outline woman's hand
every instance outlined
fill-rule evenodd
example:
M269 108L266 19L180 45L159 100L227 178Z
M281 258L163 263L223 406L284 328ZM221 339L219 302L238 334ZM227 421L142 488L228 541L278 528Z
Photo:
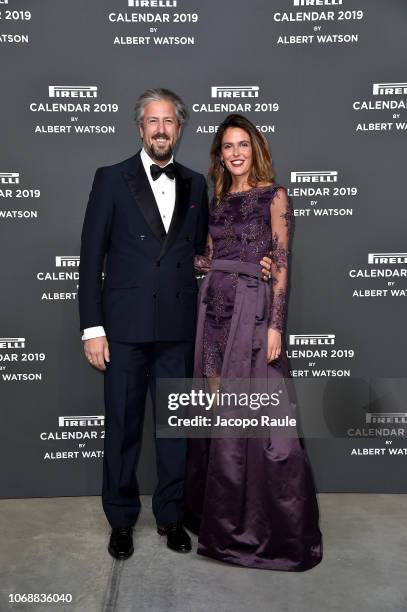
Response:
M271 266L272 260L267 256L266 256L260 261L260 265L262 269L262 277L264 281L266 281L270 280L271 276Z
M281 350L281 333L277 330L270 328L268 330L268 344L267 359L268 363L275 360L280 356Z

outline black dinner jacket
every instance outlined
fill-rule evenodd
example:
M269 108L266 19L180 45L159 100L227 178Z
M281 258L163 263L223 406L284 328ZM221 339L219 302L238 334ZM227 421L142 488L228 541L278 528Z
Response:
M193 340L195 335L197 287L193 264L194 255L204 253L208 228L208 201L206 179L201 175L174 161L176 173L176 202L170 227L167 235L138 151L136 155L115 165L99 168L96 172L85 215L81 237L79 303L81 329L100 325L104 326L108 340L131 342L176 341ZM105 263L105 279L101 281Z

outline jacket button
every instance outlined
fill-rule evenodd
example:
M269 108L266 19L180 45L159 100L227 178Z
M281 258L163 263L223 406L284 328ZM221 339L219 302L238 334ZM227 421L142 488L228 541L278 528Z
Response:
M176 267L179 268L180 268L181 265L180 262L177 262Z
M160 261L156 261L156 267L160 267Z
M178 291L176 294L176 298L178 299L180 295Z
M156 298L157 296L157 294L155 293L153 293L153 298Z

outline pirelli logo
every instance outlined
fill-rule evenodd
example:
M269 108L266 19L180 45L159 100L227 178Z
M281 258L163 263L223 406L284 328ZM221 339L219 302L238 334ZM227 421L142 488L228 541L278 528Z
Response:
M386 424L390 423L399 424L407 424L407 412L393 413L389 412L381 413L372 413L368 412L366 415L366 423L373 424Z
M338 178L338 172L333 170L329 171L291 171L291 183L332 183L337 182Z
M26 339L21 337L17 337L19 338L0 338L0 349L10 349L25 348L25 345Z
M54 98L97 98L98 90L97 86L70 86L54 85L50 85L48 89L49 89L49 97Z
M15 172L0 172L0 184L19 184L20 180L20 174Z
M55 263L56 267L69 268L75 268L79 267L80 261L80 256L56 256L55 259Z
M177 0L128 0L128 6L134 8L158 8L156 7L163 8L177 8Z
M407 95L407 82L400 82L398 83L373 83L373 95Z
M211 98L221 98L225 99L236 98L257 98L259 94L259 86L251 86L211 86Z
M85 416L58 416L58 423L59 427L83 427L104 426L105 419L104 415L95 415Z
M293 0L293 6L315 6L326 5L330 6L335 5L342 5L342 0Z
M379 264L383 264L387 265L394 264L407 264L407 253L368 253L368 263L376 265Z
M335 334L289 334L289 344L296 346L333 345L335 342Z

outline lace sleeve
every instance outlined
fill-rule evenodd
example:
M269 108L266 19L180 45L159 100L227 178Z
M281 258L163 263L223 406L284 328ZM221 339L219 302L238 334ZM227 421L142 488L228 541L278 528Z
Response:
M194 260L194 268L197 274L206 274L210 270L213 253L213 245L211 236L208 233L206 244L205 252L201 255L195 255Z
M272 248L270 257L272 261L271 265L272 283L272 297L268 323L268 327L283 332L285 317L286 300L288 287L288 255L289 253L293 214L292 206L288 198L286 190L279 186L274 195L270 206L272 237Z

